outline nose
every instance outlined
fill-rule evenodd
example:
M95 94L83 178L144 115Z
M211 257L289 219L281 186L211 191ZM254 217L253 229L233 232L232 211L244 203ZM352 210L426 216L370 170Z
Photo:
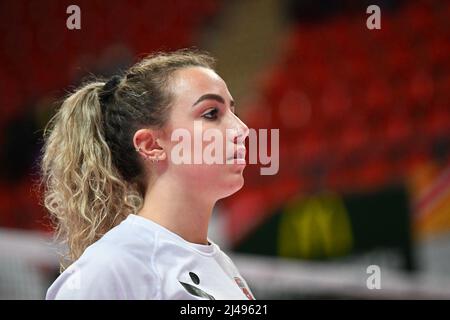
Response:
M236 144L243 143L246 138L248 137L249 133L249 129L245 123L237 117L236 116L237 122L238 122L235 131L236 129L236 135L234 138L234 143Z

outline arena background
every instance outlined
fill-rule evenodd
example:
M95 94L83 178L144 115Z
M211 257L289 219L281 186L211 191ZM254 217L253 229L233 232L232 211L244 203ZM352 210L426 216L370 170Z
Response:
M450 58L450 2L442 0L396 1L229 0L103 1L11 1L0 2L0 299L41 299L58 272L58 249L52 241L52 233L35 184L39 177L37 162L42 144L42 131L63 96L87 75L110 76L119 72L147 53L193 46L208 51L218 59L218 72L226 81L237 103L239 115L250 128L262 129L280 128L280 167L277 175L260 176L260 165L248 165L245 171L246 184L242 190L217 204L211 225L210 236L231 256L258 299L347 299L450 298ZM75 3L81 10L81 29L68 30L66 8ZM381 11L381 29L368 29L368 5L377 5ZM381 289L370 287L374 265L379 267Z

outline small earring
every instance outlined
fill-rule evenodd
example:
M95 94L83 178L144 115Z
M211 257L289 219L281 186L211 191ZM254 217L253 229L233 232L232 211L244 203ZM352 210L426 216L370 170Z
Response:
M135 149L137 152L141 152L141 148L139 147Z

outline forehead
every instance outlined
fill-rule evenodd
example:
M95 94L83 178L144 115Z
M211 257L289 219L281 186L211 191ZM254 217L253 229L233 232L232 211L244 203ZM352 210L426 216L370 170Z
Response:
M190 99L194 102L197 98L206 93L214 93L223 96L226 100L230 100L231 96L224 81L217 73L210 69L202 67L189 67L176 71L171 83L171 90L175 97L175 101L182 97L183 100Z

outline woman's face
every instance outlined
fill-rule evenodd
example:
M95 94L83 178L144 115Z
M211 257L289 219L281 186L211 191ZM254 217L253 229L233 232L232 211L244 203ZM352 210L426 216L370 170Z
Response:
M166 164L165 173L174 177L176 183L180 183L190 191L208 198L217 200L230 195L242 188L244 182L243 173L245 166L245 150L244 141L249 132L248 128L234 113L234 103L231 95L224 81L213 71L207 68L199 67L189 67L177 71L171 81L170 88L174 98L168 122L159 141L166 153ZM180 156L184 159L184 163L180 164Z

